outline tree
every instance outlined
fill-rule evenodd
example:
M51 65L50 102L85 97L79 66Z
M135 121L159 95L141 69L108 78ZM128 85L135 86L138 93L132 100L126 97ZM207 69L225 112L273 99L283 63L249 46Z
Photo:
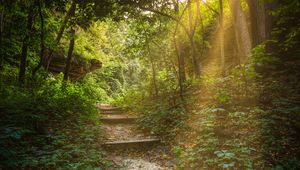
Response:
M27 19L27 24L26 35L24 36L22 48L20 64L19 71L19 81L20 83L24 83L25 77L26 68L27 56L28 49L30 36L33 23L34 12L31 6L27 9L28 10Z
M219 0L219 4L220 12L219 17L220 23L219 21L220 25L220 48L221 64L221 69L222 75L225 71L225 52L224 47L225 49L224 44L224 23L223 4L223 0Z
M189 0L187 1L188 13L189 29L189 36L191 43L192 56L194 68L194 72L195 78L199 78L200 76L200 70L199 61L198 59L196 47L194 37L195 31L195 27L193 25L192 4L191 0Z
M3 25L4 21L3 23L4 17L4 5L1 9L0 20L0 48L1 46L2 47L2 43L3 31ZM2 51L3 49L1 47L0 51L0 70L2 69L3 61L3 53ZM1 0L2 4L4 0Z
M70 68L71 66L71 62L74 48L74 44L75 30L74 28L71 28L71 38L70 40L68 53L66 63L64 74L64 79L65 81L68 80Z
M63 22L56 37L55 41L55 45L56 47L59 43L61 39L64 32L66 26L69 20L73 15L74 17L76 5L75 1L73 1L65 17L64 18ZM50 65L53 52L53 49L51 49L48 56L46 56L47 66L46 70L48 70L49 66Z
M40 31L40 59L38 64L34 69L33 67L32 76L34 76L38 70L42 65L44 57L45 45L45 33L44 22L44 18L42 9L42 5L40 0L37 0L38 9L39 13L40 21L40 26L41 24Z
M181 15L179 17L178 3L177 1L177 8L174 8L175 12L179 18L177 23L176 21L176 26L173 35L173 40L175 48L176 56L177 54L178 66L178 74L179 74L178 78L178 82L180 90L180 97L182 101L184 99L183 95L183 91L184 89L183 84L186 80L185 69L185 63L184 56L180 53L181 49L179 48L178 48L177 44L176 35L183 16L186 9L187 9L187 5L184 9Z
M247 1L249 8L250 21L251 29L251 39L252 47L254 47L263 42L266 38L266 26L265 21L266 17L264 3L258 0L247 0Z
M229 0L229 2L233 19L233 25L235 34L237 53L238 51L239 60L240 64L248 62L248 55L250 54L251 50L251 46L250 37L249 33L245 16L241 7L240 0Z

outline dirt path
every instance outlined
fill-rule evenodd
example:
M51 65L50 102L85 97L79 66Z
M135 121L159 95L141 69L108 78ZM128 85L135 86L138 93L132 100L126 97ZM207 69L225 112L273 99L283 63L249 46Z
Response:
M137 117L124 112L120 109L106 104L97 105L101 111L102 115L102 127L106 137L107 141L104 145L107 151L106 156L107 159L114 163L114 167L109 168L112 170L114 169L127 170L171 170L175 169L175 160L169 155L172 155L170 149L162 144L160 140L156 137L148 134L146 134L139 130L135 123Z

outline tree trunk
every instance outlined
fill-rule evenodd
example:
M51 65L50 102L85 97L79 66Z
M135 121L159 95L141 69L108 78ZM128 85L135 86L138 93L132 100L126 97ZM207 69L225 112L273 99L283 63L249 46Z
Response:
M2 69L4 57L3 54L2 43L3 31L4 15L4 6L3 8L0 15L0 70ZM0 1L3 3L4 3L3 0Z
M61 26L56 38L56 42L55 40L56 45L58 45L61 39L65 29L66 25L68 21L75 13L75 9L76 5L75 1L73 1L71 6L66 15Z
M37 71L41 68L43 61L43 57L45 48L44 37L45 32L44 31L44 20L42 10L41 4L40 0L38 0L38 5L40 20L41 27L40 34L40 49L41 47L40 52L40 60L37 66L33 69L32 74L33 77Z
M180 96L181 100L184 100L183 93L183 84L186 80L185 71L185 65L184 56L181 55L178 48L177 44L176 35L179 27L179 23L183 15L186 8L185 8L183 12L179 18L179 22L176 22L176 26L173 35L173 39L175 50L177 56L178 64L178 82L180 90ZM174 11L177 16L179 15L179 8L173 8L176 10ZM178 0L177 3L176 2L175 7L178 6Z
M195 78L199 78L200 76L200 68L198 59L196 51L196 47L194 39L194 34L195 30L193 26L193 21L191 5L191 0L188 0L187 3L188 9L188 13L189 29L189 35L188 35L190 39L191 43L192 52L192 56L194 68L194 72Z
M181 49L178 49L176 41L177 41L176 39L176 35L178 27L178 22L177 25L173 35L173 40L175 48L176 56L177 54L178 66L178 75L179 73L178 79L179 77L178 81L180 90L180 96L183 101L183 84L186 80L185 71L185 64L184 57L180 54L179 50Z
M176 35L178 28L178 24L177 22L176 28L173 35L173 40L175 48L176 56L177 54L178 66L178 75L179 73L178 79L179 77L178 81L180 90L180 96L181 100L184 100L183 93L183 84L186 80L185 69L185 63L183 55L179 52L180 48L178 49L176 41L177 41L176 39Z
M65 29L67 23L69 19L73 16L74 16L76 7L76 4L74 0L72 3L72 4L65 17L58 33L55 41L55 45L56 47L59 43L61 39ZM52 59L53 49L51 49L48 56L46 57L47 65L46 70L48 70L50 64Z
M220 13L219 17L220 21L220 50L221 66L221 71L223 75L225 72L225 59L224 42L224 23L223 6L223 0L219 0Z
M22 50L21 57L20 65L19 70L19 82L23 84L25 79L26 65L27 59L27 55L29 43L29 35L31 31L33 23L33 10L32 8L28 8L29 12L27 18L27 27L26 34L23 40Z
M251 29L251 41L252 47L254 47L266 40L266 26L265 19L266 19L264 3L260 2L260 0L247 0L248 6L249 6L249 10Z
M237 42L237 50L239 54L238 53L239 56L240 64L249 62L248 61L248 55L250 54L251 50L251 44L250 37L249 33L245 16L241 7L240 0L229 0L229 2L231 10L233 20L233 24L235 33L235 37Z
M147 44L147 48L150 59L152 71L152 77L153 81L154 89L155 92L154 97L157 97L158 95L158 91L156 79L156 72L155 70L153 57L150 53L150 49L149 44L148 37L146 37L146 42L148 42Z
M72 27L71 29L71 38L69 46L68 54L67 58L66 65L64 73L64 78L65 82L67 79L68 81L70 69L71 66L72 54L73 56L74 42L75 31Z
M154 62L152 56L150 56L152 71L152 75L154 87L155 93L155 95L153 96L157 97L158 95L158 91L156 79L156 73L154 65Z
M197 14L198 18L201 28L201 32L202 42L200 48L201 46L200 50L201 48L200 53L200 57L204 57L203 56L205 49L206 45L205 44L204 34L205 35L204 29L204 25L202 15L200 9L200 0L196 0L197 6Z
M273 38L271 33L273 29L274 28L276 27L276 23L278 19L278 16L276 16L272 15L269 11L273 11L273 10L278 8L279 4L279 1L275 1L267 2L268 1L264 2L265 12L265 20L266 40L272 40ZM266 52L269 53L274 53L272 52L277 51L277 43L266 43Z

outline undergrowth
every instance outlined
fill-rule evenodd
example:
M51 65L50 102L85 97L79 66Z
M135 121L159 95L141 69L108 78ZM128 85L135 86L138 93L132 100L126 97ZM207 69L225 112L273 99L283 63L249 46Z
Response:
M142 113L141 111L141 116L138 121L139 126L144 130L150 132L151 134L159 136L166 139L172 140L177 135L178 131L184 128L185 128L185 122L187 118L187 115L184 107L179 105L177 106L171 106L166 103L160 102L162 103L155 103L151 105L144 107Z
M88 95L87 88L81 83L77 83L63 82L62 75L56 76L45 76L39 75L40 78L28 81L25 86L20 86L12 81L11 83L1 84L0 92L0 113L2 118L0 122L0 168L7 169L101 169L109 163L104 161L100 146L101 142L101 132L98 120L99 115L95 105L95 100Z
M211 88L215 95L213 97L210 105L200 105L200 108L194 108L195 113L187 113L196 115L198 124L186 135L193 137L185 143L179 143L173 147L173 151L176 156L178 167L182 169L196 169L200 167L207 169L290 169L296 170L300 168L299 139L299 109L299 73L291 67L282 67L285 63L278 64L278 58L264 52L265 45L262 45L253 50L253 62L248 65L240 65L231 70L229 75L217 79ZM272 69L272 75L266 73L264 69ZM286 72L294 72L287 77Z

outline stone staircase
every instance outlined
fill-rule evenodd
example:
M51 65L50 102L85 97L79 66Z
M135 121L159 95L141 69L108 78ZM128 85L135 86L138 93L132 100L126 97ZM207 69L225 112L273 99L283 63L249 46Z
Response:
M112 149L144 149L151 148L158 145L161 141L158 138L142 132L138 129L135 123L138 117L136 115L132 115L127 113L121 109L107 104L99 104L98 107L102 113L101 122L103 123L102 127L105 133L107 140L103 145L105 148Z

